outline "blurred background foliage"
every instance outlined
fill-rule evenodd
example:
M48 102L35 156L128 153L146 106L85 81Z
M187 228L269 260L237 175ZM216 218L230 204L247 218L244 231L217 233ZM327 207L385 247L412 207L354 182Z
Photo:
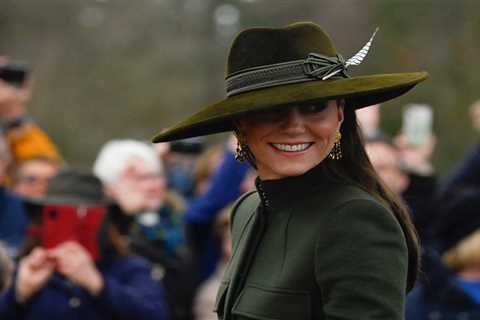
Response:
M480 2L473 0L302 0L289 1L269 0L54 0L0 0L0 53L16 59L28 61L34 70L35 92L29 107L32 114L54 139L70 163L89 165L102 144L110 139L130 137L148 139L161 128L168 126L206 104L214 102L224 97L223 81L226 55L234 34L245 28L255 26L282 26L295 21L308 20L321 24L332 36L339 52L350 58L368 39L376 26L381 27L366 63L350 72L356 74L401 72L427 70L431 78L404 97L384 104L382 125L389 134L395 135L401 128L401 106L411 102L429 103L434 107L435 129L439 141L433 161L440 173L447 173L478 138L470 124L468 106L480 96L479 54L480 50Z

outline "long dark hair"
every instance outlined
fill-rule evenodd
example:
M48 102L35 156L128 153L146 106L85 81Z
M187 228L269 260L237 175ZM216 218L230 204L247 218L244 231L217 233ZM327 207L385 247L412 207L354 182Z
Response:
M408 250L408 268L407 291L411 290L415 284L420 267L420 246L416 230L413 224L409 210L400 198L386 187L379 177L369 159L364 147L364 142L357 122L354 105L354 102L343 99L337 99L337 106L343 108L344 114L344 119L340 129L342 137L341 142L342 160L334 160L326 157L322 162L325 173L328 177L353 184L364 190L392 211L399 223L405 236ZM235 122L235 128L234 132L245 155L246 160L256 169L256 162L253 154L242 137L243 135L237 122ZM316 102L307 102L308 106Z
M341 144L342 160L333 160L328 157L324 160L327 174L335 178L348 181L358 186L367 192L379 201L391 209L400 224L406 239L408 250L408 267L407 292L412 289L416 281L420 266L420 246L416 230L414 226L408 209L401 199L387 188L381 180L372 165L364 148L364 143L360 129L357 123L355 111L351 101L338 100L339 105L344 105L344 120L341 126L340 131L342 135Z

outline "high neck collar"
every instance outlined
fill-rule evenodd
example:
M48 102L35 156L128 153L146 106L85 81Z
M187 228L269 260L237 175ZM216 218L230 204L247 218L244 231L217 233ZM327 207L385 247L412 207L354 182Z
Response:
M271 180L263 180L257 177L255 184L263 205L266 209L275 211L284 208L288 207L298 200L323 187L330 187L334 184L338 184L339 182L326 175L324 165L320 164L301 175Z

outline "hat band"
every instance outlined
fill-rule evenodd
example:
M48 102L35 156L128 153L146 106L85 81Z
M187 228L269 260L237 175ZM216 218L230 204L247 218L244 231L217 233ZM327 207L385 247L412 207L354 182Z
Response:
M297 60L245 69L228 76L226 79L226 91L228 97L242 93L262 88L265 88L294 83L321 80L345 78L349 77L346 71L346 63L342 56L330 57L314 53L310 53L306 59Z

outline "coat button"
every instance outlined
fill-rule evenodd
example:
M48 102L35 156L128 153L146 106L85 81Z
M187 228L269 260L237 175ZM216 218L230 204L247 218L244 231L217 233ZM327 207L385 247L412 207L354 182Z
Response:
M69 306L72 308L78 308L81 304L81 300L77 297L73 297L71 298L70 298L69 302Z

